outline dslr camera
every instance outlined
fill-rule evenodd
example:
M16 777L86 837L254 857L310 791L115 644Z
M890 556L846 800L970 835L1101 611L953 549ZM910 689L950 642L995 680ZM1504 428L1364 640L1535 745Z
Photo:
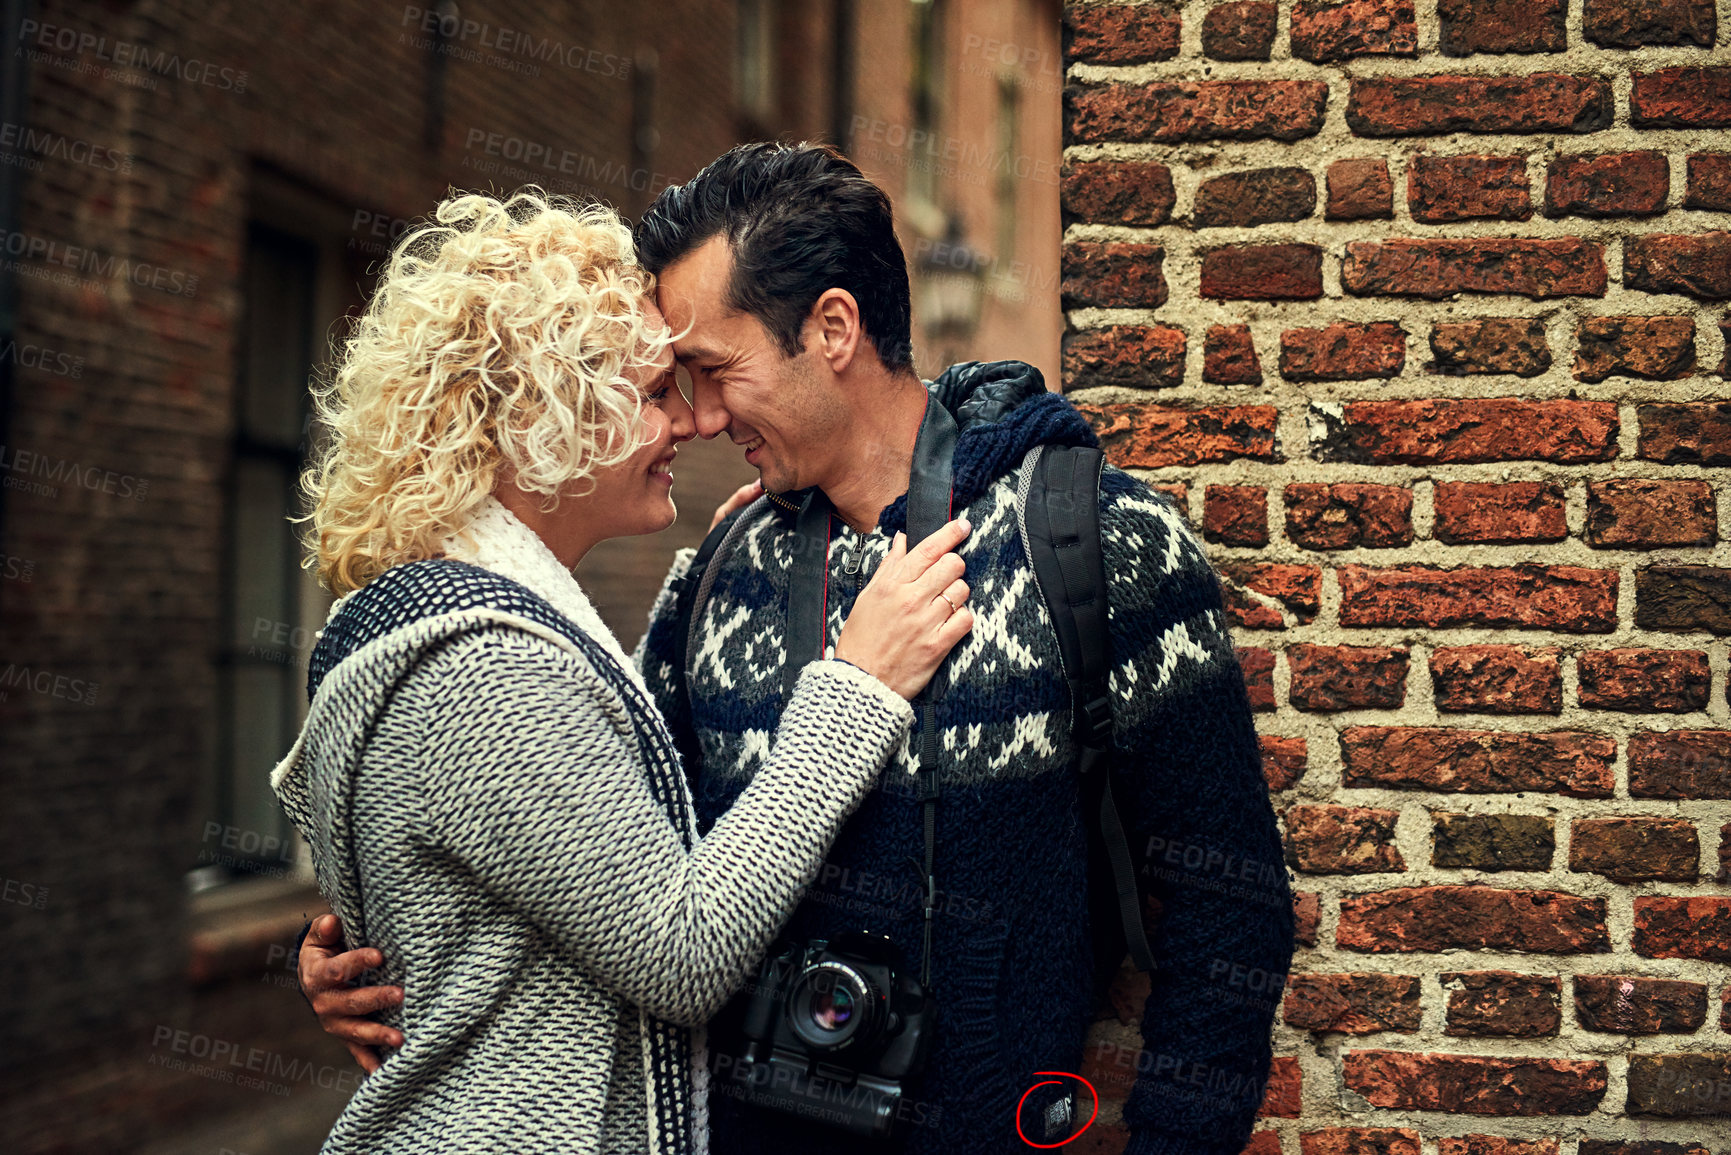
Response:
M725 1093L753 1104L835 1125L855 1134L883 1139L894 1136L905 1119L904 1083L923 1069L936 1008L915 976L904 971L892 940L867 931L795 944L778 939L756 977L719 1015L712 1035L717 1041L712 1071Z

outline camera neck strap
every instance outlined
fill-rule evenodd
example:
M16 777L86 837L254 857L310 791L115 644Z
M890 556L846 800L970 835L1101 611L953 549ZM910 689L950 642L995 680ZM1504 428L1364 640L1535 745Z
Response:
M786 659L783 671L783 704L789 701L803 665L823 655L827 623L828 549L834 510L820 489L811 489L798 513L786 611ZM952 461L958 432L954 419L939 400L929 393L914 448L907 493L907 545L910 550L952 518ZM936 676L913 702L920 719L918 784L923 813L925 898L921 984L930 989L931 937L936 901L935 874L935 808L938 795L938 746L935 707L939 693Z

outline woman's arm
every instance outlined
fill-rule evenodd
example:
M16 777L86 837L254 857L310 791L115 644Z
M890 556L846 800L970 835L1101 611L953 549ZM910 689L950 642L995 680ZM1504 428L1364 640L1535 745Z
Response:
M868 674L839 660L813 662L804 672L763 767L726 816L688 854L647 785L643 763L618 707L588 664L536 636L492 627L449 642L423 660L404 683L379 725L411 726L421 736L430 837L462 861L491 892L517 910L614 991L666 1020L697 1026L711 1017L741 984L811 881L842 823L867 794L889 754L903 741L914 716L907 702Z

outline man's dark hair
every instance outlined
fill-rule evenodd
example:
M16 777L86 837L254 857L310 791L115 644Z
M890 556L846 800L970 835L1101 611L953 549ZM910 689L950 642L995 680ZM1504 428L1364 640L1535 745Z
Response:
M893 371L912 370L909 279L904 254L895 233L890 198L836 149L826 144L760 142L733 147L684 184L666 187L635 226L639 261L657 275L717 234L726 237L733 259L726 304L759 318L787 357L802 351L801 331L815 301L830 288L843 288L856 298L864 330L885 366Z

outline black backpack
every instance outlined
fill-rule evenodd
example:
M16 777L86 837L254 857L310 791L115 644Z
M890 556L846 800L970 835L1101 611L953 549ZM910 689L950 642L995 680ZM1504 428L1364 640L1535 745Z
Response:
M1130 850L1111 790L1110 771L1112 717L1108 683L1111 660L1107 591L1098 513L1103 454L1096 448L1035 446L1022 460L1018 482L1018 514L1024 547L1057 636L1064 675L1070 689L1082 812L1089 836L1089 907L1094 951L1096 995L1104 991L1127 952L1137 971L1152 971L1154 962L1142 922L1142 898ZM696 613L710 586L704 577L744 511L738 511L711 531L699 548L675 595L676 669L683 686ZM679 719L670 719L694 785L699 756L689 715L689 687L678 698Z

